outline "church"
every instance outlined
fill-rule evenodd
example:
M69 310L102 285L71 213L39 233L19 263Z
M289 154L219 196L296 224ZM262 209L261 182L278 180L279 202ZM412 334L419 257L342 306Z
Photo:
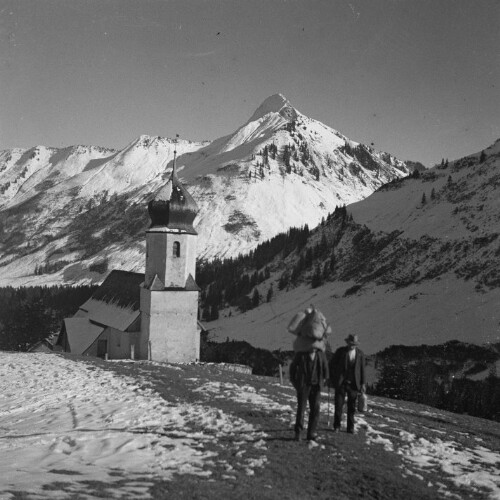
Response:
M145 274L113 270L90 298L83 304L72 318L65 318L54 346L54 350L109 359L133 359L177 363L193 362L199 360L200 342L200 327L197 320L199 288L195 281L197 233L192 225L199 208L177 176L174 156L174 165L169 181L147 205L152 226L146 231L146 253Z

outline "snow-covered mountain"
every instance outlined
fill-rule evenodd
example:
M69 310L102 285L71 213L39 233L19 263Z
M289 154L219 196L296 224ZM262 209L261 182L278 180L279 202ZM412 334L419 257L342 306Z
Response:
M40 146L26 150L17 149L0 152L0 285L20 285L101 281L106 267L142 271L144 264L144 232L149 222L145 205L164 184L172 166L176 149L179 175L186 184L201 210L194 224L199 233L198 252L200 258L228 257L247 252L263 241L290 227L314 226L336 207L363 199L383 184L406 175L415 169L415 165L351 140L329 127L300 113L281 94L267 98L247 122L233 133L210 142L176 141L159 137L142 136L120 151L96 147L78 146L59 149Z
M260 305L243 313L235 305L219 307L219 319L208 323L213 340L245 340L256 347L290 350L293 338L285 329L296 312L312 302L323 311L333 328L331 343L334 349L344 344L344 338L350 333L358 333L366 353L375 353L391 345L439 344L453 340L479 344L500 342L500 140L483 151L389 183L365 199L338 211L310 234L306 245L284 256L280 252L259 269L249 269L250 276L255 272L264 277L263 268L268 268L267 278L258 282L256 288L261 296ZM266 302L271 286L273 291L271 300ZM253 297L255 289L248 296Z

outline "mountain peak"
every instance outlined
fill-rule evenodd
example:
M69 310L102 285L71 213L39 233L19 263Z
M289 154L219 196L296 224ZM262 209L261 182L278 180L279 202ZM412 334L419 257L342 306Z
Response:
M289 120L295 119L297 113L290 103L287 98L280 93L277 93L266 98L263 102L257 109L249 121L255 121L270 113L278 113L283 117Z
M268 110L266 112L279 112L283 106L290 106L290 102L288 100L284 95L280 93L275 94L270 96L265 99L258 109Z

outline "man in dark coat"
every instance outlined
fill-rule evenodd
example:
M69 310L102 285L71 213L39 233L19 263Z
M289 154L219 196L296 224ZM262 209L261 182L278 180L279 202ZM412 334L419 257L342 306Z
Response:
M315 446L317 436L316 431L319 420L320 412L320 402L321 392L325 382L329 377L329 372L327 359L325 353L321 350L313 350L310 352L297 352L290 366L290 379L297 392L297 410L295 426L295 440L300 440L301 432L304 427L304 413L308 402L309 404L309 417L307 431L307 439L311 446Z
M337 349L330 363L330 368L331 382L335 390L335 400L334 431L338 432L340 429L344 402L347 395L347 433L354 433L354 417L356 409L356 402L359 392L365 392L366 388L365 367L365 360L363 352L358 348L359 340L357 335L350 335L345 339L347 346Z

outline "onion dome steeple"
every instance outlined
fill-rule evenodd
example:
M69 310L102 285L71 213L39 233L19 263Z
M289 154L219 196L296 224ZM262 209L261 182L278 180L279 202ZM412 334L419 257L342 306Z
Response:
M193 234L197 234L193 226L193 222L198 212L198 207L190 194L177 177L176 166L176 151L174 151L174 160L172 172L168 183L158 192L153 200L148 203L148 210L151 220L151 227L163 227Z

